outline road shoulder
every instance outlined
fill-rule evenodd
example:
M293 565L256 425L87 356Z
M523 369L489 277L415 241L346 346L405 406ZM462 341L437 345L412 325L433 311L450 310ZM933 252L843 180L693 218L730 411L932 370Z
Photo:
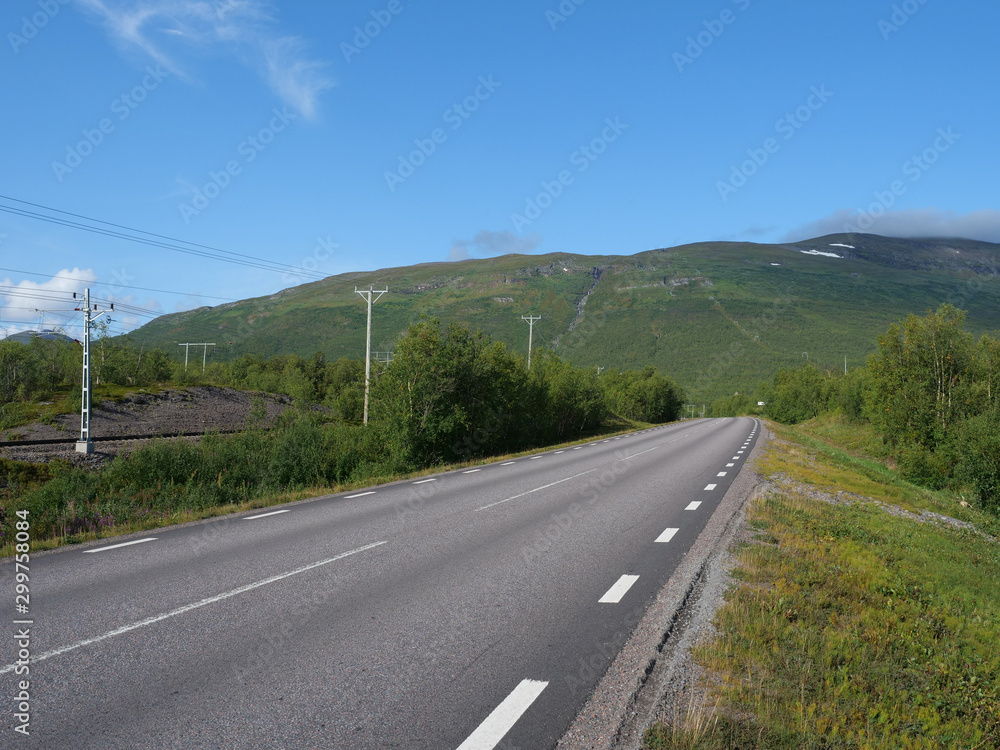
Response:
M764 484L755 469L757 459L766 448L771 435L761 420L761 432L745 466L731 486L689 552L639 621L626 644L611 664L592 695L557 745L558 750L639 750L645 728L657 718L674 716L686 711L695 681L690 649L707 630L729 584L730 551L743 530L748 502Z

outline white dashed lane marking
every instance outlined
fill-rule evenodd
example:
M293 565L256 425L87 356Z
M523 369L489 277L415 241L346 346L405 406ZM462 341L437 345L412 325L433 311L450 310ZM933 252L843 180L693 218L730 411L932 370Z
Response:
M670 542L675 535L680 531L676 528L668 528L654 541L657 543L665 543Z
M615 604L619 603L628 591L638 579L639 575L624 575L600 598L599 603L608 603Z
M251 516L244 517L244 520L254 520L267 517L290 512L291 511L287 509L283 509Z
M529 680L523 680L512 692L478 727L456 750L493 750L538 697L547 686L548 682Z
M135 540L109 546L83 551L84 554L90 554L131 546L148 542L154 541L158 538L145 538L141 539Z

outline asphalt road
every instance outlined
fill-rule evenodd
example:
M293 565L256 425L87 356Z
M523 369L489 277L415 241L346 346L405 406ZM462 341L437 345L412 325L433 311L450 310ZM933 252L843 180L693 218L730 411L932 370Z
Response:
M31 561L31 625L16 625L12 603L1 608L8 630L30 629L30 674L16 676L17 644L4 637L0 675L4 710L0 748L284 748L527 750L551 749L578 712L645 609L694 541L751 451L759 425L749 418L687 422L515 460L428 477L40 556ZM30 737L14 732L19 680L29 680ZM7 590L13 590L14 562L3 563Z

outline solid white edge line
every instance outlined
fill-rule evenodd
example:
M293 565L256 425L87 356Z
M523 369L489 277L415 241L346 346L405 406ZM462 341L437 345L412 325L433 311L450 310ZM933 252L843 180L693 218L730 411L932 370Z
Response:
M254 520L271 516L286 513L291 511L288 509L284 509L265 513L253 516L249 516L243 517L243 520Z
M94 549L84 550L82 554L89 554L101 552L120 548L148 542L154 541L158 538L145 538L131 541Z
M542 490L596 471L598 469L592 469L551 483L496 502L476 509L476 512L488 509Z
M714 490L717 486L717 484L709 484L705 487L705 491L710 491Z
M615 584L599 599L599 603L605 603L618 604L638 579L639 575L626 575L621 576Z
M517 686L456 750L493 750L550 683L525 679Z
M655 541L655 543L667 543L671 541L674 536L678 533L680 529L676 528L667 528Z
M700 501L692 501L684 510L691 511L696 510L700 507L701 503Z
M369 491L351 495L345 496L346 499L351 499L365 496L375 494L375 491Z
M130 632L188 612L238 595L334 562L355 554L372 549L387 543L386 541L380 541L342 553L333 557L306 565L291 571L273 576L175 609L107 632L103 634L46 652L31 659L32 664L41 661ZM9 664L0 669L0 676L17 668L15 664Z

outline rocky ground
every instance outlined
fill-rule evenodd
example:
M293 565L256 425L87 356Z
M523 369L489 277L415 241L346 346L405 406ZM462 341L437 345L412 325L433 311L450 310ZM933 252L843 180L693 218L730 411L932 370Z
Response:
M118 401L105 401L93 407L90 428L92 437L118 437L239 430L246 427L251 417L270 423L291 404L287 397L252 393L214 386L194 386L155 393L138 392ZM74 443L44 446L0 446L0 457L14 460L35 462L63 458L82 465L100 465L121 451L135 445L136 440L97 441L95 453L89 456L76 453ZM26 441L75 438L80 434L79 414L59 415L52 423L37 423L6 431L0 439Z

